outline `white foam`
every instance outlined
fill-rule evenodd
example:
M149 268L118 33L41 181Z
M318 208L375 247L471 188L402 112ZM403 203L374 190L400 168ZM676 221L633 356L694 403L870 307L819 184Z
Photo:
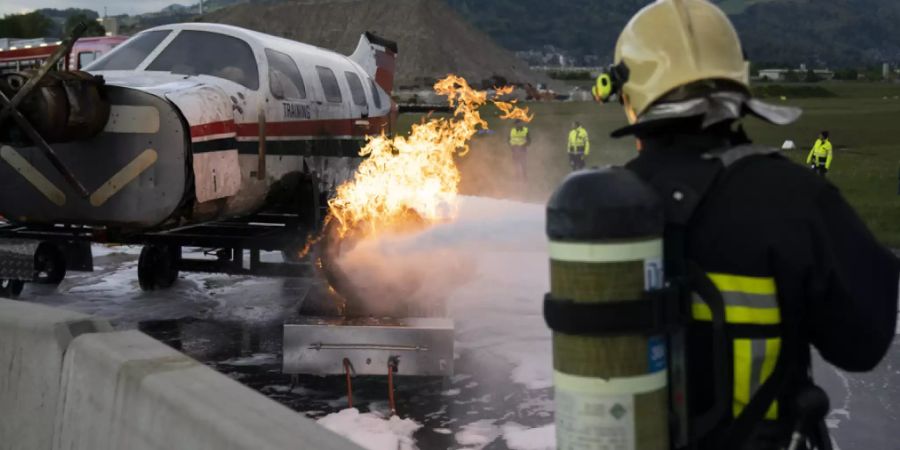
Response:
M495 425L493 420L485 419L487 420L481 420L462 426L462 430L456 433L455 436L456 442L468 449L479 450L485 447L500 436L500 429Z
M502 426L503 437L508 447L512 450L552 450L556 447L555 424L550 424L535 428L529 428L512 422Z
M359 445L370 450L416 450L415 442L412 437L413 433L422 426L411 419L401 419L396 416L392 416L388 419L373 413L361 413L355 408L349 408L326 416L316 421L322 426L348 438Z
M92 257L98 257L116 254L139 255L142 248L141 246L127 245L99 244L93 244L91 247Z
M219 364L235 366L257 366L267 364L273 364L278 362L278 358L277 355L269 353L259 353L246 357L231 358L222 362Z

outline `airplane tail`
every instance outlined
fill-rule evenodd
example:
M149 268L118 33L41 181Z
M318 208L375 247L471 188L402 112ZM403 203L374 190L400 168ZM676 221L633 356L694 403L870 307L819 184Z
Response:
M386 93L391 94L393 88L396 57L398 50L396 42L391 41L377 36L369 32L365 32L360 38L359 44L356 49L350 57L354 61L362 66L375 81Z

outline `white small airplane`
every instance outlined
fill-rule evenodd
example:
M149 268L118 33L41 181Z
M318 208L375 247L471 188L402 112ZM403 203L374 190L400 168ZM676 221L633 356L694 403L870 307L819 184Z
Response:
M89 74L102 77L98 100L79 105L68 99L69 133L56 133L49 152L33 140L22 138L10 120L0 123L0 212L12 225L0 237L40 238L41 243L53 241L60 248L75 235L37 234L47 230L79 229L78 240L145 244L144 276L139 268L142 288L164 287L175 280L171 270L161 275L158 260L180 260L181 245L216 245L216 237L226 237L217 231L208 238L159 240L191 225L273 213L298 215L308 226L324 206L323 195L350 176L360 160L358 152L366 135L390 132L399 110L391 97L397 45L366 32L351 56L245 29L220 24L190 23L160 26L138 33L85 68ZM34 123L53 123L54 103L39 109L36 101L21 103L22 114ZM94 134L71 125L77 110L89 111L103 120ZM48 99L70 87L47 83L29 95ZM276 245L222 240L221 247L233 249L264 248ZM2 80L0 87L26 85L29 73ZM0 279L24 279L4 272L0 269Z

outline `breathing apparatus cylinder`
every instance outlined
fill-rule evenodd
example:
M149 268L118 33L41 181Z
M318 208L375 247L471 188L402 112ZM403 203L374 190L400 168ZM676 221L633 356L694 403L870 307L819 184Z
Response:
M662 262L664 217L662 204L655 191L630 171L623 168L606 168L573 173L565 179L550 199L547 209L547 231L549 242L551 289L544 302L545 319L552 330L556 417L557 449L669 450L669 437L666 342L662 309L665 298L652 295L663 286Z

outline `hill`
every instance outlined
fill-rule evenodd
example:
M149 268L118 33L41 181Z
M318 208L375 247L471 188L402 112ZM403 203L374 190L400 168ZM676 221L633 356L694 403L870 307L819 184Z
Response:
M263 4L243 4L217 11L205 16L204 21L231 24L335 50L346 55L354 50L362 33L370 31L398 43L400 54L395 82L399 88L430 86L433 82L449 73L461 74L474 84L488 87L506 82L517 83L535 83L543 80L523 63L463 19L445 3L439 0L308 0Z
M775 0L713 0L726 14L733 15L743 13L746 9L754 4L770 1L777 1Z
M577 56L596 55L605 61L611 58L612 50L619 32L627 21L635 12L648 3L647 0L566 0L558 1L534 0L446 0L449 4L477 27L493 37L501 45L515 51L536 49L545 46L551 46Z
M745 42L745 49L752 59L757 61L822 63L837 66L848 66L874 64L900 61L900 30L897 26L900 21L900 2L889 0L779 0L752 5L732 18Z
M576 64L605 64L611 60L613 48L619 32L630 17L651 0L431 0L398 2L394 0L349 1L345 0L296 0L285 2L277 0L205 0L204 5L210 19L227 18L236 24L251 24L258 29L266 29L275 34L307 38L325 47L333 47L332 37L341 36L340 49L352 47L353 35L364 26L407 38L406 49L417 49L419 37L441 38L443 29L449 26L459 35L482 37L486 34L504 48L515 51L539 50L550 47L574 58ZM900 62L900 2L893 0L712 0L730 15L742 38L747 54L752 61L766 65L826 65L836 67L858 67ZM120 16L121 31L131 33L160 24L196 20L199 12L196 4L187 7L175 5L158 12L135 16ZM64 18L78 10L61 11L44 9L38 12L54 19L47 34L59 35ZM409 17L423 10L429 10L431 31L415 24L413 31L404 29L410 24L396 18ZM256 17L258 11L280 11L299 21L296 25L275 16L276 24L270 24ZM306 11L331 9L330 13L316 12L317 16L331 22L314 22L292 14L300 3ZM0 35L21 34L20 28L0 24ZM494 44L486 45L485 52L479 52L476 43L470 49L478 53L503 54ZM243 3L235 8L242 16L216 9ZM346 21L356 27L341 30L340 24ZM499 63L512 66L507 54ZM45 31L37 31L37 35L45 35ZM417 15L416 21L427 16ZM517 68L518 77L524 76Z
M744 42L750 60L794 65L799 63L855 66L900 61L900 3L895 0L713 0L730 15ZM633 14L647 4L649 0L565 0L554 2L543 0L447 0L450 5L479 28L496 39L502 45L513 50L530 50L549 45L577 56L596 55L602 61L609 61L619 32Z
M97 19L98 15L94 10L70 8L65 10L49 9L39 9L29 13L6 15L0 18L0 38L22 38L59 37L63 35L66 21L72 16L80 16L89 20Z

